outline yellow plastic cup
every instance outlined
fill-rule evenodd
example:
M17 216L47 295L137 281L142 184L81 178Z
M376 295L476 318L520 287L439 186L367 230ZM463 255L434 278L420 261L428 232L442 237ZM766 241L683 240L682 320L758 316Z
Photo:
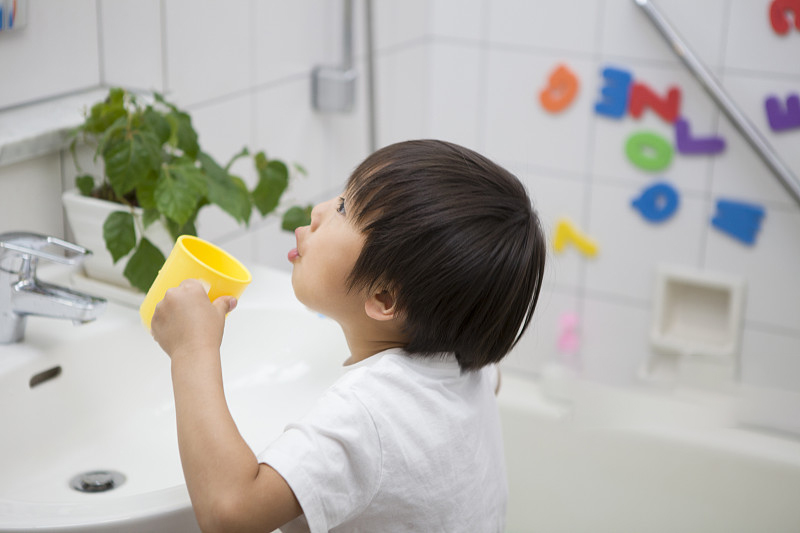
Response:
M179 237L146 296L139 310L143 324L150 330L152 317L156 306L164 297L167 290L179 286L181 282L187 279L199 279L207 287L209 299L213 302L218 297L227 295L239 298L252 279L250 272L235 258L217 246L194 236L184 235Z

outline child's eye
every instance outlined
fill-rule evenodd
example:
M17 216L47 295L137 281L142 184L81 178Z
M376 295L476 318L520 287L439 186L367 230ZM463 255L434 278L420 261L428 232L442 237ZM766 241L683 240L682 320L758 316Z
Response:
M340 196L338 205L337 210L338 213L344 215L346 214L344 203L344 198Z

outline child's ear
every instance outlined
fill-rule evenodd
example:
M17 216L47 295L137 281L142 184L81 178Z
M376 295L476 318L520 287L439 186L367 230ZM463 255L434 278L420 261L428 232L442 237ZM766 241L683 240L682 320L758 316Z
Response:
M365 313L371 318L380 321L392 320L395 316L395 301L393 295L384 290L373 294L369 297L365 303Z

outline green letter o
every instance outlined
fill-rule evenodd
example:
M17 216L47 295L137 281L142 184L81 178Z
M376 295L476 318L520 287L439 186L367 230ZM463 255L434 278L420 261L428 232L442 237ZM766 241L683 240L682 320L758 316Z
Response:
M627 157L636 166L644 170L656 172L664 169L669 166L673 155L673 149L669 142L657 134L650 132L639 132L630 136L626 143L625 149Z

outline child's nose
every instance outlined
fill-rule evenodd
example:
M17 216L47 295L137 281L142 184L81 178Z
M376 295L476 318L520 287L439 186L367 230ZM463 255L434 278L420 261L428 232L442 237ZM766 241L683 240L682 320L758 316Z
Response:
M323 203L318 204L312 209L311 216L310 230L313 231L319 226L321 220L321 216Z

